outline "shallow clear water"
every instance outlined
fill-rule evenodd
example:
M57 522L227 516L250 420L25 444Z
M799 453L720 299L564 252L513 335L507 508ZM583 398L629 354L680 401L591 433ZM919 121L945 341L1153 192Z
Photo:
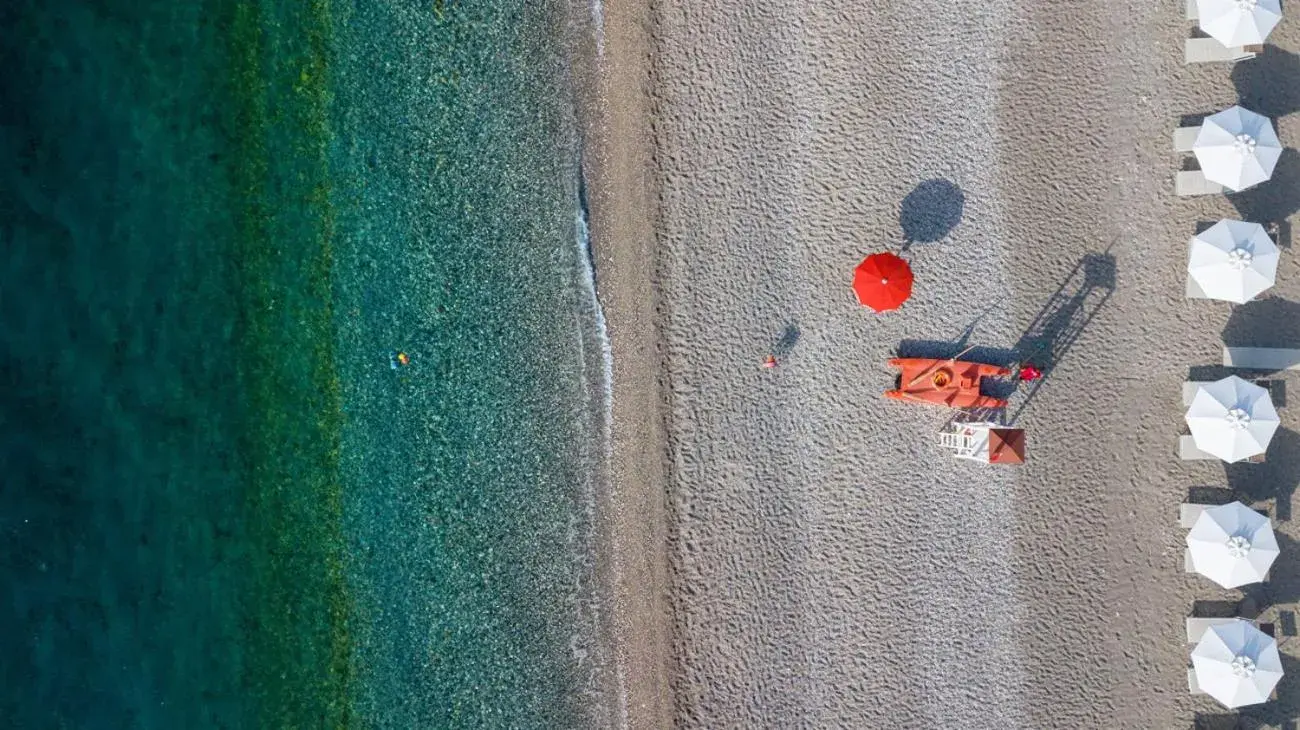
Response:
M357 635L365 706L408 726L437 726L466 720L499 726L563 726L580 711L595 656L576 664L573 652L589 651L588 570L577 558L589 552L583 486L597 448L587 372L596 372L578 341L590 327L590 312L579 283L575 147L559 52L560 17L540 4L479 3L446 8L443 18L422 8L358 7L342 26L338 134L333 153L354 197L341 207L339 262L353 273L339 288L347 409L344 468L357 488L348 491L348 517L364 627ZM391 348L410 353L411 365L394 372L386 365Z
M328 3L130 3L14 2L0 9L0 47L8 72L0 80L0 420L5 477L0 495L0 570L4 583L0 713L18 727L565 727L586 724L603 653L595 641L588 498L600 462L601 383L592 305L582 279L574 142L559 3ZM409 366L390 368L393 351L408 353Z

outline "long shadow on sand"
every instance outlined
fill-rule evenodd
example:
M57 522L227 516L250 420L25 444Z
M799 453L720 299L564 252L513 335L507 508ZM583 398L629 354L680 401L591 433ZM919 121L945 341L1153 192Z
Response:
M1032 364L1042 372L1043 377L1029 384L1013 413L1007 418L1006 423L1014 424L1051 377L1056 368L1112 295L1116 284L1116 258L1104 251L1085 255L1046 302L1019 338L1014 348L1019 362Z
M990 307L975 317L954 340L933 340L905 339L900 342L897 352L897 357L908 358L925 358L944 359L960 357L968 360L1007 367L1017 363L1017 356L1014 350L1009 348L995 348L969 344L974 331L978 325L995 307Z
M900 224L904 239L902 250L906 250L914 244L938 242L945 238L960 222L964 211L965 195L961 188L951 181L943 179L930 179L920 183L903 199L900 209Z
M1042 372L1043 378L1028 384L1011 413L978 415L1010 425L1014 424L1067 353L1114 292L1116 277L1116 262L1113 255L1105 252L1085 255L1041 308L1011 348L970 347L967 343L979 318L955 341L907 340L900 342L898 353L900 357L950 358L960 355L965 359L996 365L1032 364ZM1017 389L1017 383L1009 380L986 384L985 394L1008 399Z
M1283 149L1281 157L1270 179L1240 193L1231 193L1227 196L1243 220L1267 224L1281 222L1300 210L1300 152L1291 148Z
M1234 64L1231 76L1241 106L1274 119L1285 116L1300 110L1300 86L1297 82L1300 77L1300 56L1273 45L1266 45L1263 53L1250 61Z

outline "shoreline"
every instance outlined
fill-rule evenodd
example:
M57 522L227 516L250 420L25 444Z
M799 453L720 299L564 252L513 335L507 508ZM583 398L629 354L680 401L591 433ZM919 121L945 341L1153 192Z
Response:
M598 337L589 327L592 300L584 278L575 166L577 139L563 39L569 21L562 6L538 5L517 16L508 3L449 6L444 16L390 6L358 9L340 30L353 54L339 61L339 138L337 166L347 198L340 293L349 409L347 520L356 611L357 717L393 727L587 727L606 717L607 656L593 574L592 495L604 490L598 430L604 423ZM410 353L410 367L393 370L377 359L394 348ZM541 263L518 271L519 256Z
M666 446L660 392L660 361L653 278L657 263L654 218L655 185L649 96L650 66L649 6L641 2L593 9L584 2L572 3L579 30L573 52L574 91L582 153L581 172L586 185L589 238L598 302L604 313L613 360L608 490L597 496L595 532L598 546L596 570L615 673L613 692L617 716L608 719L613 727L660 728L676 724L670 686L672 648L668 580L666 503L663 489Z

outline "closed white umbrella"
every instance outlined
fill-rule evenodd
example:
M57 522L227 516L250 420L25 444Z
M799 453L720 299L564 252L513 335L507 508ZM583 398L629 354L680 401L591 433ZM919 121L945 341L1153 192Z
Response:
M1244 190L1269 179L1281 155L1282 148L1270 121L1260 114L1235 106L1204 119L1193 146L1193 152L1206 179L1236 191Z
M1262 44L1267 36L1282 18L1279 0L1197 0L1197 12L1201 29L1227 47Z
M1263 581L1280 550L1269 518L1238 502L1205 509L1195 522L1186 539L1194 568L1200 574L1228 589Z
M1188 273L1207 297L1244 304L1274 285L1279 256L1279 250L1261 224L1230 220L1221 220L1210 228L1192 238L1190 242Z
M1239 619L1231 623L1212 626L1193 650L1191 656L1198 687L1230 709L1265 702L1284 674L1275 640L1259 630L1248 621Z
M1199 387L1185 417L1197 449L1215 456L1229 463L1240 461L1265 452L1268 444L1280 422L1267 390L1234 375Z

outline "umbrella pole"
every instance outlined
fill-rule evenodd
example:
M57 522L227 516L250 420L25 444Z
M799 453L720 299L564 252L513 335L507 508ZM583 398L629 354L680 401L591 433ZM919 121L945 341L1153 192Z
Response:
M950 364L958 360L959 358L975 348L975 344L967 347L956 355L955 355L947 361Z

